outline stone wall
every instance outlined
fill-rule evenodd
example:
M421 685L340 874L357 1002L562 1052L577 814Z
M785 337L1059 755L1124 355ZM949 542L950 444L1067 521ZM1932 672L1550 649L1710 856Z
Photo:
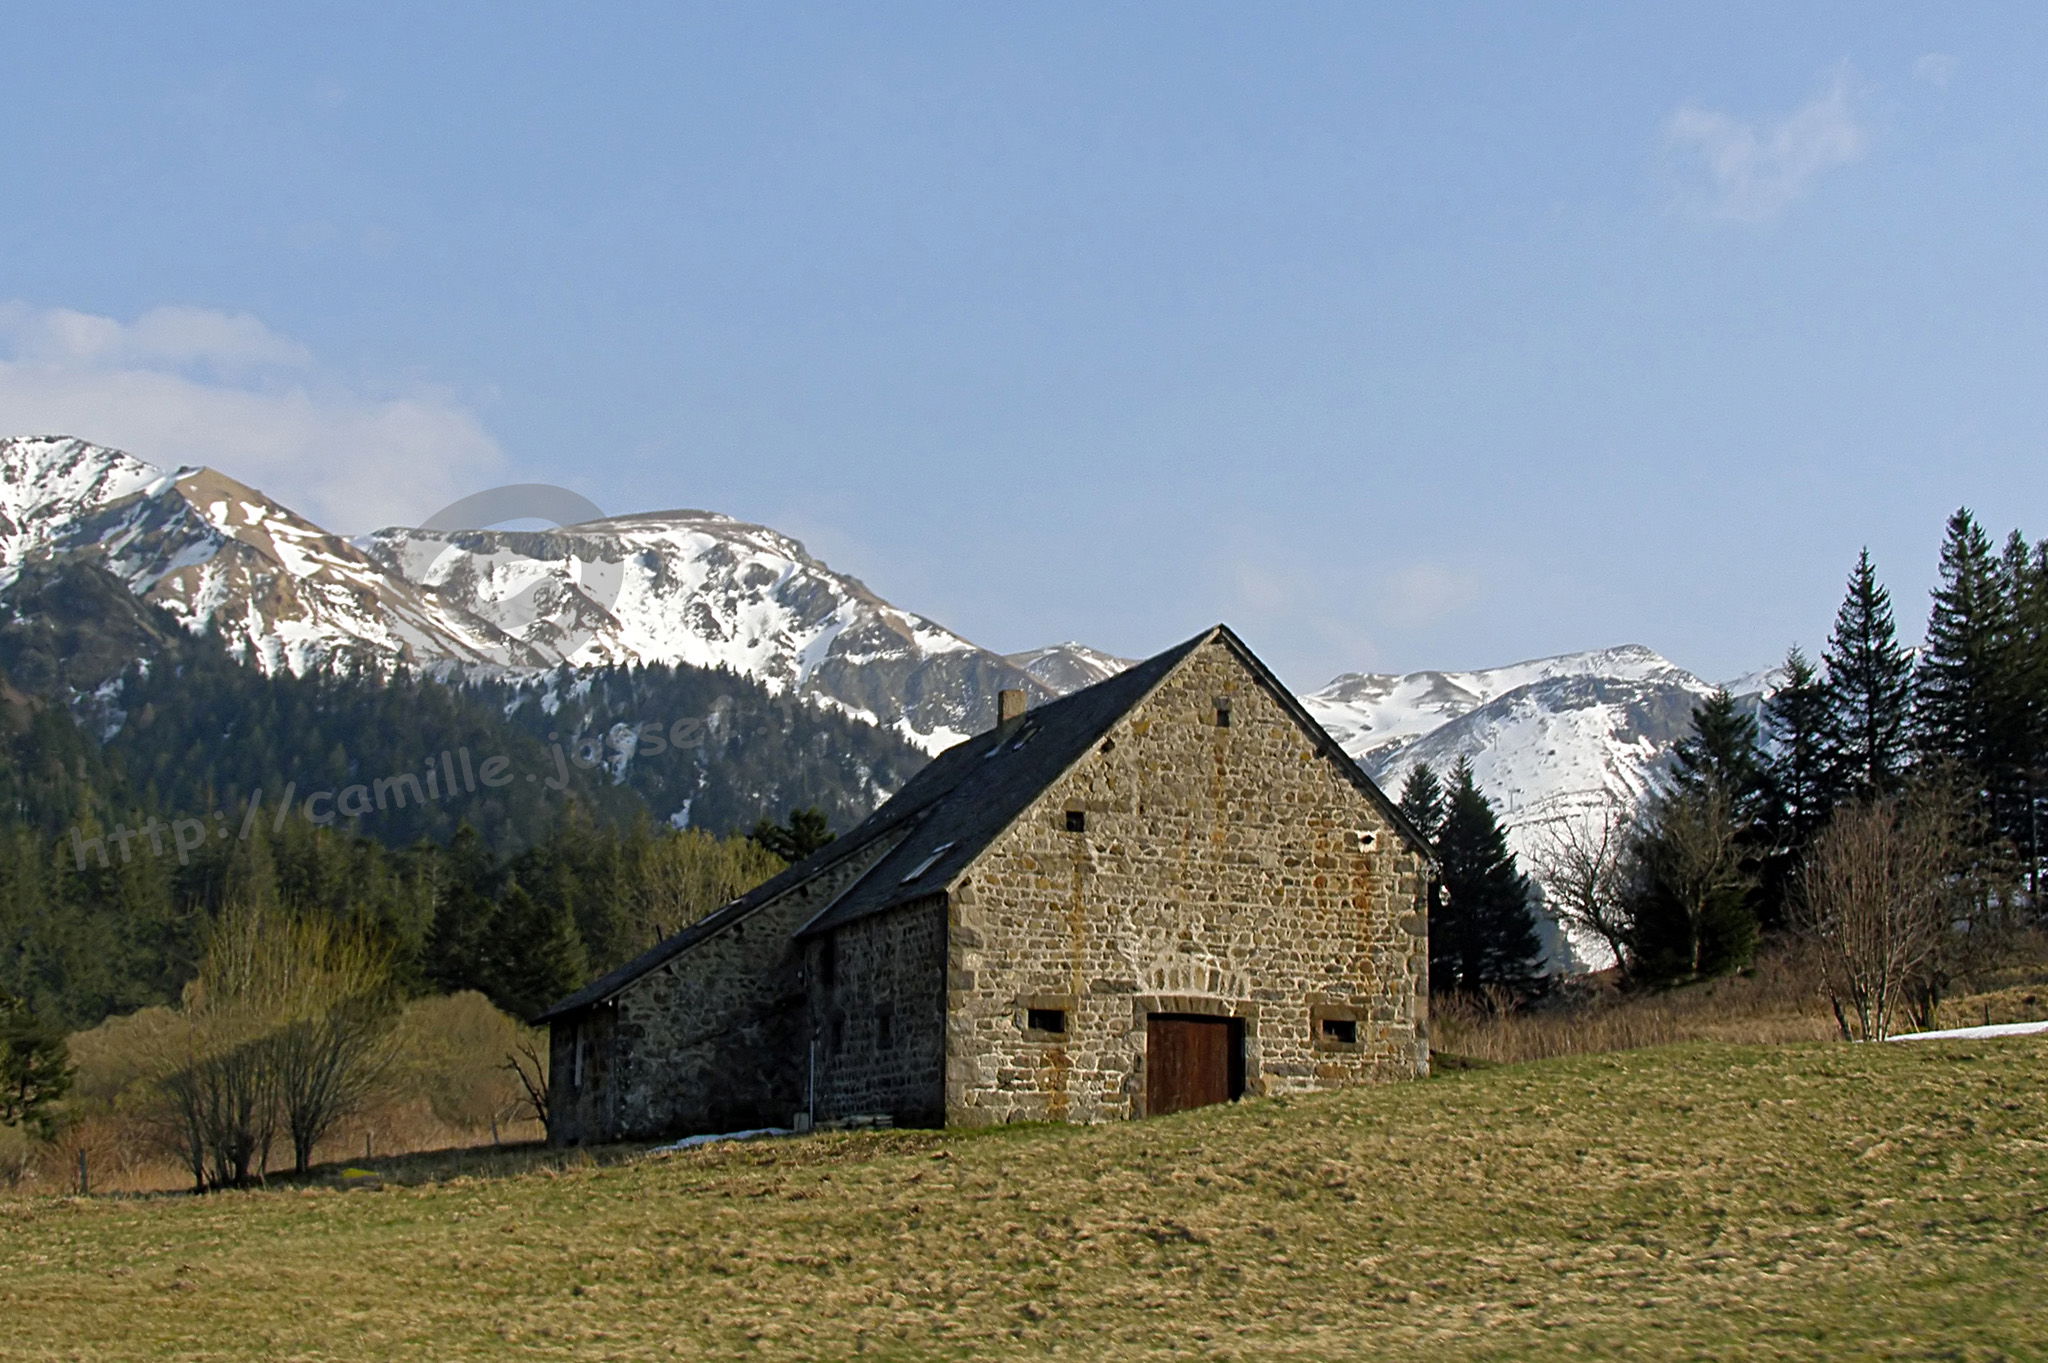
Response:
M550 1137L560 1145L787 1125L806 1107L807 1017L800 957L792 935L894 846L901 832L878 840L713 933L670 961L629 983L612 999L553 1024L553 1075L562 1077L580 1027L586 1037L586 1081L581 1091L550 1093L557 1120Z
M992 846L950 898L946 1120L970 1124L1022 1119L1095 1120L1144 1115L1145 1019L1150 1012L1202 1012L1244 1019L1246 1092L1265 1095L1426 1073L1426 862L1220 639L1203 645ZM1067 1012L1064 1036L1029 1029L1032 1008ZM1350 1043L1323 1034L1325 1017L1353 1032ZM1086 830L1070 832L1069 813L1080 814Z
M602 1138L612 1125L612 1105L616 1090L613 1081L616 1009L608 1002L550 1026L549 1104L553 1113L549 1128L557 1143L578 1143Z
M946 914L943 900L935 897L854 921L809 944L807 966L816 1032L816 1117L821 1123L886 1112L899 1125L936 1125L944 1119Z

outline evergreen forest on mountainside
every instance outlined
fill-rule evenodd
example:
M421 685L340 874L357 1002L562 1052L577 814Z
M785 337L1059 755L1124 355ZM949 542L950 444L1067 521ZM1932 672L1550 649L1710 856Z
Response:
M270 902L359 924L391 945L397 972L411 990L479 988L514 1014L528 1013L769 875L783 863L743 833L802 810L843 831L917 770L926 754L890 733L834 712L778 698L754 678L667 664L453 686L416 675L260 674L87 564L29 573L0 619L0 994L20 999L46 1024L72 1030L145 1005L172 1002L193 973L206 927L231 900Z

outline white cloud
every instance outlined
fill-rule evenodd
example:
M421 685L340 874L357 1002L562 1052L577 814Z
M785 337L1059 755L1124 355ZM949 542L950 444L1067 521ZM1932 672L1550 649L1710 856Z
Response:
M1913 68L1913 78L1945 90L1950 84L1959 65L1958 57L1945 53L1931 52L1918 57Z
M158 465L206 464L260 489L330 529L346 532L417 521L457 496L476 491L502 473L504 454L473 412L445 392L421 387L381 393L322 369L308 348L250 316L190 307L156 308L129 322L72 310L0 303L0 434L66 434L121 448Z
M1693 105L1681 106L1666 123L1664 140L1692 181L1688 196L1713 217L1759 223L1774 217L1802 194L1824 172L1862 158L1870 137L1855 115L1853 84L1845 67L1818 96L1772 124L1740 120L1722 112Z
M1394 571L1388 580L1380 614L1393 624L1403 627L1414 627L1428 624L1460 609L1474 600L1479 594L1480 582L1474 574L1437 561L1418 561Z

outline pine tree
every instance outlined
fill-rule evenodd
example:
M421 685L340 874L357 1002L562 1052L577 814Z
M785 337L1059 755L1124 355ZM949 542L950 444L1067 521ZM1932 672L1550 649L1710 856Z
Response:
M541 900L515 883L509 886L492 925L488 993L498 1006L517 1017L530 1019L583 984L588 973L584 949L569 905Z
M1518 869L1491 804L1477 788L1469 762L1461 759L1453 772L1437 844L1445 899L1430 931L1431 987L1434 992L1474 992L1493 985L1525 991L1537 984L1541 947L1531 910L1530 885Z
M48 1137L54 1129L52 1105L63 1098L69 1089L72 1077L62 1033L39 1022L20 999L0 993L0 1126L23 1128L36 1135Z
M2041 904L2040 877L2044 852L2048 852L2048 539L2030 548L2017 530L2008 539L2000 574L2008 602L2009 635L2005 647L2003 726L2011 769L2008 778L2010 797L1996 812L1998 825L2019 852L2027 871L2031 897L2038 913Z
M1914 737L1921 758L1943 761L1989 801L2011 772L2010 726L2006 721L2008 643L2012 640L2013 584L2006 582L2005 566L1966 507L1951 515L1940 557L1940 583L1934 592L1925 645L1914 675Z
M1644 983L1674 983L1722 974L1747 964L1754 951L1759 926L1753 903L1755 860L1742 845L1725 792L1710 784L1688 789L1674 786L1651 799L1638 821L1625 852L1626 917L1632 924L1636 954L1631 974Z
M1764 785L1764 769L1758 747L1758 726L1755 718L1743 711L1724 687L1693 708L1690 732L1675 745L1672 778L1679 789L1692 790L1709 786L1721 792L1738 818L1751 818L1757 813Z
M1433 844L1441 833L1445 814L1444 792L1441 781L1426 761L1412 768L1405 779L1399 801L1399 810L1423 837Z
M1766 766L1767 784L1775 805L1774 819L1787 845L1800 844L1826 822L1836 798L1828 747L1831 716L1829 690L1803 652L1795 646L1789 650L1783 665L1785 679L1765 703L1763 724L1770 750Z
M1909 761L1909 723L1912 686L1910 655L1898 644L1889 594L1878 581L1867 547L1854 568L1823 659L1830 701L1828 744L1835 782L1845 795L1862 797L1888 795L1898 789Z
M447 993L471 988L488 990L493 976L489 955L490 938L497 909L495 894L499 877L497 867L477 830L464 821L440 858L433 922L426 951L426 976L434 984Z
M791 810L787 825L777 824L771 817L759 820L749 836L765 850L791 864L801 861L831 843L837 836L830 830L827 816L822 809L813 806Z
M1786 922L1793 879L1807 842L1826 822L1834 807L1835 792L1826 742L1829 723L1828 690L1803 652L1795 646L1789 650L1783 665L1784 680L1765 702L1762 725L1769 744L1765 765L1765 802L1761 825L1765 850L1759 872L1758 914L1762 927L1775 928Z

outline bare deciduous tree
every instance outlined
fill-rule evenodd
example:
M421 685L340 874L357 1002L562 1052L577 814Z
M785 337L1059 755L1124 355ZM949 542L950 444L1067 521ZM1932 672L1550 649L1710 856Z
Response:
M387 954L364 933L330 920L298 916L261 903L236 900L210 929L198 975L186 989L177 1026L166 1036L159 1060L157 1131L193 1174L196 1188L242 1185L262 1176L280 1131L292 1142L296 1169L305 1171L318 1141L368 1097L391 1062L396 1008Z
M516 1076L525 1094L525 1101L532 1114L551 1135L552 1128L552 1112L550 1100L550 1069L546 1037L522 1036L506 1059L504 1066Z
M695 828L661 835L646 845L641 873L630 878L626 910L637 941L657 941L684 928L775 874L784 863L751 839L720 839Z
M1589 819L1561 819L1544 827L1532 856L1532 867L1548 902L1564 924L1600 939L1610 948L1623 975L1628 975L1633 951L1633 926L1625 893L1624 858L1629 824L1626 814L1611 800Z
M360 1109L392 1066L397 1006L387 951L365 934L329 920L296 918L279 925L273 949L279 967L291 980L268 1043L284 1122L293 1147L295 1170L305 1172L310 1166L314 1148L340 1121Z
M1842 806L1812 844L1802 871L1794 922L1814 947L1822 981L1845 1039L1879 1040L1891 1034L1894 1019L1956 929L1962 848L1961 829L1952 802L1922 794L1875 799Z

